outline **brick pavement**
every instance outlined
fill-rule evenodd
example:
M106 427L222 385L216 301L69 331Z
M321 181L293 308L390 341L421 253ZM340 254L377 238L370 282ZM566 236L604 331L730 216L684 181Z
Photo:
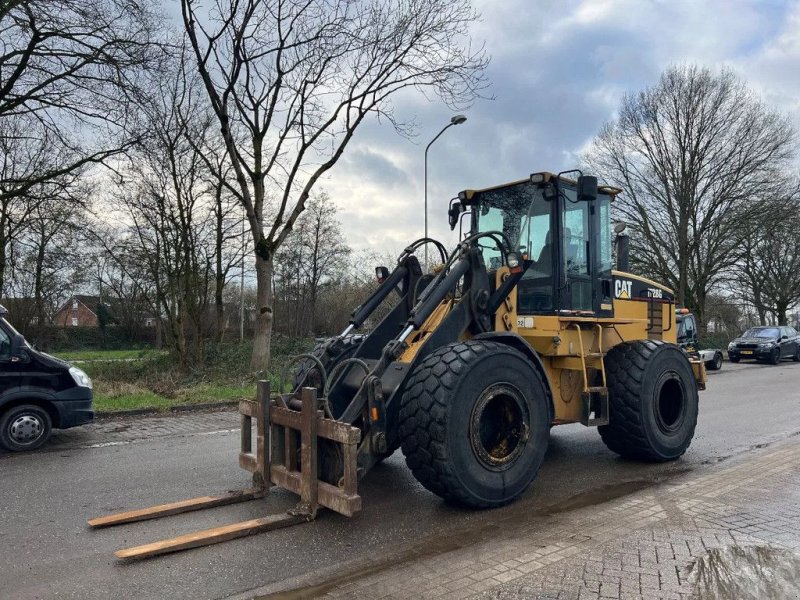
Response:
M467 598L509 600L528 599L678 599L722 597L714 589L695 585L701 568L711 555L732 547L743 551L780 550L797 561L786 568L797 573L800 561L800 439L795 438L709 469L684 475L656 487L650 487L598 505L525 518L513 513L490 522L484 534L451 548L415 555L408 553L391 566L325 586L326 598ZM765 597L800 598L800 580L776 596L762 590L748 595L740 589L729 598ZM770 579L778 569L767 563L756 579Z
M69 448L124 444L152 438L189 435L239 430L239 415L235 407L226 407L220 409L159 414L104 418L98 419L87 425L71 429L54 431L52 439L43 451L57 451Z

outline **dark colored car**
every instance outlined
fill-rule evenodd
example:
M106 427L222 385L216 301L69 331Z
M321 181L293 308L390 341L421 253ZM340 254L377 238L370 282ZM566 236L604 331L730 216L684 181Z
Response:
M80 369L31 347L22 335L16 331L6 319L7 310L0 305L0 446L12 451L32 450L41 446L49 439L53 427L62 429L89 423L94 417L92 402L92 383L88 376Z
M800 336L794 328L787 326L763 326L749 329L729 344L728 351L730 361L735 363L743 359L753 359L778 364L782 358L792 358L800 363Z

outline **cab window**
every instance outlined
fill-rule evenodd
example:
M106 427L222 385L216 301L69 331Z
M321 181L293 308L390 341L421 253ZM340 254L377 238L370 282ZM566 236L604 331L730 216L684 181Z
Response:
M552 204L544 199L541 189L527 181L481 192L476 200L479 206L473 213L477 223L477 231L503 231L509 239L513 249L521 253L530 264L518 285L518 313L525 314L552 311L554 306L553 259L552 237L550 233ZM502 265L502 257L490 239L482 239L481 244L484 261L489 269L495 269Z
M695 337L696 329L694 320L693 316L688 316L684 318L683 323L684 327L683 336L688 339L692 339Z
M564 271L566 275L569 292L570 308L574 310L592 310L592 290L593 284L590 275L589 241L590 241L589 214L590 206L588 202L578 201L576 189L566 188L562 190L564 198L562 217L563 229L562 234Z
M10 359L11 355L11 339L7 332L0 327L0 360L6 360Z

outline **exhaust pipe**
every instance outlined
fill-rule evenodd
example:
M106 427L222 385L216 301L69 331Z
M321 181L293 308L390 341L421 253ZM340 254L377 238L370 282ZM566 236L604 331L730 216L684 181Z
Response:
M624 234L619 234L616 239L617 266L617 270L625 272L629 271L629 237Z

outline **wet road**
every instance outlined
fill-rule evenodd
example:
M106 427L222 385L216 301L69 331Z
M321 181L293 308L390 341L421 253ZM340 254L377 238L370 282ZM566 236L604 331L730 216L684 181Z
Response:
M111 553L117 549L195 530L279 512L294 504L294 496L278 491L265 500L102 531L89 531L84 521L100 514L247 486L249 477L235 465L239 435L229 432L151 439L129 444L0 457L0 595L4 598L220 598L255 590L309 573L332 577L404 558L434 555L499 533L491 525L497 516L567 511L629 493L688 470L713 469L715 464L733 455L800 433L800 363L785 362L778 366L725 363L722 372L711 374L707 391L701 393L700 416L695 440L684 458L671 464L652 465L620 460L603 446L596 431L575 425L554 428L548 456L538 479L521 500L498 511L478 512L450 508L415 483L399 453L374 470L360 486L365 509L353 520L327 513L314 523L132 564L118 564Z

